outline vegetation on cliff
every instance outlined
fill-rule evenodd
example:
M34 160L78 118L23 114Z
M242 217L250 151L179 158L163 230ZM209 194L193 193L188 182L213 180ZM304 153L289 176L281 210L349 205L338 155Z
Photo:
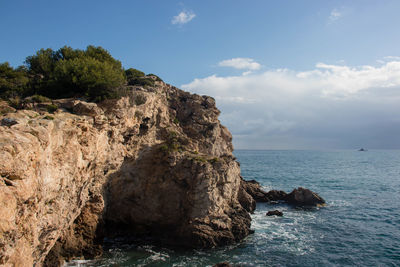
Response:
M15 69L10 66L8 62L0 63L0 96L3 98L14 98L23 94L29 80L27 74L25 67L20 67Z
M85 50L75 49L65 46L55 51L50 48L46 49L41 49L33 55L26 58L25 65L14 69L7 62L0 64L0 97L8 100L18 107L19 99L34 95L40 95L53 99L77 96L81 97L85 97L93 101L99 101L110 98L119 98L125 92L124 85L154 86L155 82L162 80L155 75L151 74L147 75L141 71L131 68L124 70L120 61L112 57L110 53L102 47L88 46Z

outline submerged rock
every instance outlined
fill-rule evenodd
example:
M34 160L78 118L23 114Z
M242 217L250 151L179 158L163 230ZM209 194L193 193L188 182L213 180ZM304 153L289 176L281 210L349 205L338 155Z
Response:
M275 211L268 211L266 214L266 216L283 216L283 213L282 212L278 210L273 210Z
M290 204L298 206L315 206L325 204L325 200L318 195L318 194L311 191L311 190L304 188L300 187L296 189L295 189L289 194L285 197L285 200Z

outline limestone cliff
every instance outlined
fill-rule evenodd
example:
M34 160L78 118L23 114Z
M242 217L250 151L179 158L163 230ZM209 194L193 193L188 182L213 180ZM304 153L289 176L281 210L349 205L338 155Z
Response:
M0 143L0 265L11 266L36 266L60 264L63 258L78 256L95 256L101 253L101 237L123 228L126 233L172 237L179 244L201 247L210 247L230 243L241 239L249 234L250 217L244 207L243 199L251 199L240 187L240 169L232 154L231 134L218 120L219 112L212 97L190 94L162 82L156 82L156 86L151 88L133 87L127 88L127 95L118 100L110 100L97 104L72 99L58 100L54 102L59 108L53 115L40 110L38 106L1 115ZM240 205L238 195L242 200Z

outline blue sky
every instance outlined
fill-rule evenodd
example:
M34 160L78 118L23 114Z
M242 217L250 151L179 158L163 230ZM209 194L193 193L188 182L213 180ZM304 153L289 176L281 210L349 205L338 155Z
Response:
M104 47L127 68L134 67L149 73L156 73L167 82L194 92L216 96L218 107L222 110L221 121L229 127L234 135L235 146L239 148L349 148L360 146L369 146L375 148L400 148L400 131L399 120L391 113L400 111L396 107L396 102L400 96L396 76L400 53L399 17L400 1L382 0L327 1L315 0L293 1L270 1L264 0L242 1L225 0L201 1L132 1L0 1L0 24L2 36L0 44L0 62L8 61L14 66L21 65L27 55L32 55L37 49L50 47L56 49L66 45L76 48L84 48L90 44ZM370 107L364 107L361 103L368 103ZM374 69L364 75L369 67Z

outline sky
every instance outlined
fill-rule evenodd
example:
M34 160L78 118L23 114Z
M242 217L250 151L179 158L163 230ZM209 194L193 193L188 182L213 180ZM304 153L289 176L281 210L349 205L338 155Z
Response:
M41 1L0 0L0 62L7 61L15 67L24 63L25 58L41 48L57 49L65 45L82 49L89 45L102 46L121 62L125 68L133 67L148 73L155 73L165 81L190 92L209 95L215 98L221 112L220 121L232 131L235 149L356 149L362 147L369 149L400 149L400 15L400 1L396 0L298 0L282 0L278 1L258 0L245 1L235 0L170 1L161 0L91 1Z

